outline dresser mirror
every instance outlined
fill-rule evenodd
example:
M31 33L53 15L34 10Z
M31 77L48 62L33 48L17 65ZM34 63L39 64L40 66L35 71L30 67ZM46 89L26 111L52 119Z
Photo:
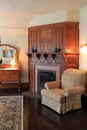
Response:
M18 60L18 50L13 46L6 44L0 44L0 87L3 88L4 83L8 83L12 84L10 83L14 84L12 83L16 83L19 84L15 86L17 87L19 92L20 92L20 66ZM8 85L8 88L10 88L10 85Z
M19 67L18 58L18 50L13 46L6 44L0 44L0 68L6 68L4 67L9 68L9 67L12 68Z

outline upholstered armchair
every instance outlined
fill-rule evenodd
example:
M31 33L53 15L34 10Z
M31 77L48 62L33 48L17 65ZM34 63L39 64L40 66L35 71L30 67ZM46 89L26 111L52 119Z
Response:
M86 78L86 74L87 72L85 70L81 70L68 68L69 69L66 69L63 73L61 77L61 80L59 81L46 82L44 86L45 86L46 89L42 89L41 92L42 97L41 102L42 104L47 106L60 114L63 114L71 110L78 109L82 108L81 107L81 96L84 91L85 88L84 87L85 82Z

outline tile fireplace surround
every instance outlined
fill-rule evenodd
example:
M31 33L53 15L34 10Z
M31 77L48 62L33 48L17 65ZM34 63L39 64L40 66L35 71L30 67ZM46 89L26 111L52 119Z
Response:
M37 83L38 85L37 81L38 83L38 78L37 80L38 76L38 71L41 70L49 70L57 72L56 73L56 79L59 80L60 78L60 66L56 65L41 65L37 64L36 66L35 64L35 89L34 87L36 93L37 91L37 87L38 89Z

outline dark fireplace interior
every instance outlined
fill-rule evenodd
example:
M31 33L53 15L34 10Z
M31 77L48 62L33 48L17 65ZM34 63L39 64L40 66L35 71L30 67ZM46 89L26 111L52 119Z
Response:
M45 88L44 85L45 82L54 81L56 80L56 71L48 70L39 70L38 73L37 84L38 88L37 86L37 92L40 93L41 91L41 89Z

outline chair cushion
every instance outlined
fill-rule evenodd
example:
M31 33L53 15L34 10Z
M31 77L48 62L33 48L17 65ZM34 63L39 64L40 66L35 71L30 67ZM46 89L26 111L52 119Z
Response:
M62 104L63 103L65 102L65 97L62 95L64 91L62 89L56 88L58 89L44 89L41 91L41 95L44 95L53 100L57 102Z
M60 81L52 81L50 82L46 82L44 85L44 86L46 89L50 89L59 88L60 86Z

